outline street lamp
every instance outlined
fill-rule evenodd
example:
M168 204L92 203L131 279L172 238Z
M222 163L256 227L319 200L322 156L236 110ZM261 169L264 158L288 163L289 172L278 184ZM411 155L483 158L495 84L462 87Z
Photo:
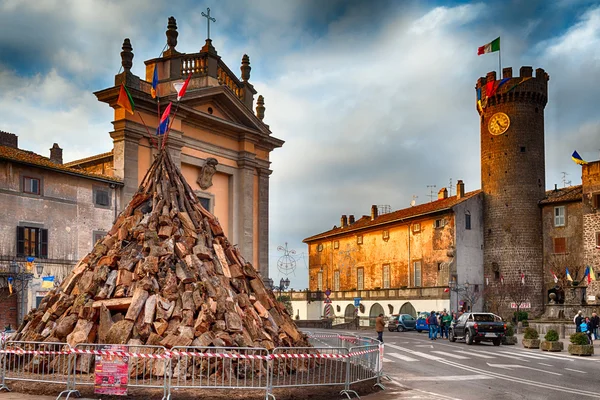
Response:
M290 282L289 278L286 277L285 279L281 278L279 285L279 295L281 298L281 292L285 290L289 287L290 283Z
M21 265L14 259L9 263L8 274L7 273L9 282L14 280L15 284L19 281L20 285L19 287L21 306L21 322L25 316L25 309L26 301L25 296L28 284L34 277L33 273L31 273L23 269L22 265ZM43 272L43 265L37 263L36 268L37 276L41 276Z

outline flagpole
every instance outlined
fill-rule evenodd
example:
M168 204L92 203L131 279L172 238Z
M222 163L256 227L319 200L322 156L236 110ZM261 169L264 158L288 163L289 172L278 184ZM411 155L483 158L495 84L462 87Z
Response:
M151 142L154 142L154 139L150 133L149 129L145 123L145 122L140 112L138 110L137 112L148 134L149 138L151 144L154 144ZM156 145L157 146L157 150L159 150L158 145L158 141Z
M499 79L502 79L503 76L502 75L501 58L501 47L500 47L498 52L499 54Z
M163 142L162 144L162 148L164 148L165 144L166 144L171 127L175 119L177 112L179 104L179 100L176 104L176 108L174 112L173 117L169 124L168 128L164 136Z

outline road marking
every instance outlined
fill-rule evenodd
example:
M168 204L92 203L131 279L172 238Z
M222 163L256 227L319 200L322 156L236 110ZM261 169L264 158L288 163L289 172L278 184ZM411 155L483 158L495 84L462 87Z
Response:
M436 356L433 356L429 354L412 350L408 349L398 346L393 345L389 345L389 347L408 353L412 355L419 356L427 359L436 361L441 360L441 358Z
M511 364L512 365L502 364L495 364L487 363L488 366L510 370L517 368L518 369L529 369L549 374L562 376L563 375L559 373L542 370L535 368L530 367L521 365L517 365Z
M383 362L391 362L394 361L387 358L384 357L383 360Z
M434 348L434 346L432 345L415 345L415 347L421 347Z
M495 379L494 377L487 375L483 375L467 375L445 376L413 376L409 377L395 378L404 381L435 381L433 382L442 381L459 381L478 380L482 380Z
M446 356L453 358L460 359L469 359L469 357L465 357L463 356L457 355L442 351L432 351L432 353L440 354Z
M565 370L567 370L575 372L587 374L588 373L584 371L574 370L576 369L565 368Z
M497 353L488 351L480 350L473 350L474 352L487 354L496 356L505 357L509 358L514 359L525 362L529 362L529 361L522 358L505 354Z
M387 356L389 356L400 359L404 361L411 362L418 361L418 360L413 358L396 353L386 353Z
M441 360L440 362L449 366L481 374L485 374L496 377L496 378L506 380L510 382L516 382L544 389L557 391L572 394L570 395L577 394L588 397L598 398L598 393L564 386L560 386L547 383L539 382L513 376L501 374L496 372L484 370L464 365L459 363L446 360Z
M495 356L491 356L487 355L479 354L472 352L458 350L454 350L454 352L455 352L468 355L486 359L492 359L496 358Z
M523 357L535 359L540 360L544 360L544 357L536 356L532 355L528 355L520 353L510 352L505 351L501 351L500 353L512 355L516 355L519 357Z
M540 365L551 367L553 367L553 365L542 363L537 363Z
M411 397L405 397L406 392L403 392L402 398L412 398L421 399L421 396L417 397L412 397L411 392L416 392L426 394L433 397L434 399L453 400L462 400L456 398L441 394L427 391L406 386L396 380L392 380L390 381L405 390L410 392L407 394Z

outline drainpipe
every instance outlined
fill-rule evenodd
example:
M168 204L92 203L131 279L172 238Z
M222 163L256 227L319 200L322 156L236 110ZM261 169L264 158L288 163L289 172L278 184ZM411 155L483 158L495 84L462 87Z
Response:
M410 235L412 223L409 223L408 226L408 257L407 270L407 274L408 282L407 287L410 287L410 270L411 264L410 266L411 261L410 246Z

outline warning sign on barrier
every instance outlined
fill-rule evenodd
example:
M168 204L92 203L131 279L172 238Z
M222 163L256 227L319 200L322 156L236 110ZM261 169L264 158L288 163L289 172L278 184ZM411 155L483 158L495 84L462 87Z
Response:
M128 370L129 360L129 356L122 353L110 353L113 352L127 352L127 346L110 345L103 348L108 353L104 354L96 355L95 370L95 388L94 392L97 394L116 395L126 396L129 376Z

